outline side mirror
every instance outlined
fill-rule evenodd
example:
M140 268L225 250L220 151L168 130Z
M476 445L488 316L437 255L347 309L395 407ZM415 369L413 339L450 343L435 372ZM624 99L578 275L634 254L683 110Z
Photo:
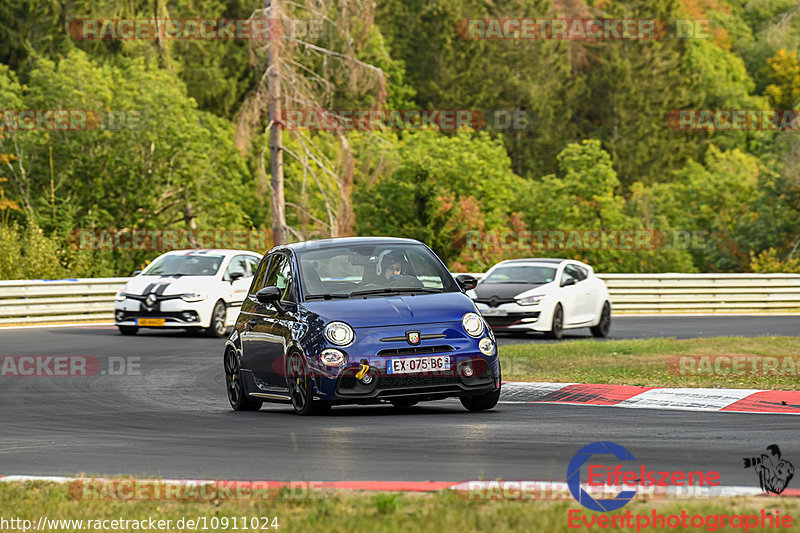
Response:
M565 287L574 285L578 282L573 278L569 278L561 283L561 287Z
M133 271L132 276L135 276L141 273L143 271L140 269Z
M280 301L282 293L281 289L276 286L270 286L260 289L255 295L257 300L261 303L267 305L272 304L278 312L282 314L285 312L283 307L281 306Z
M460 274L456 277L456 281L463 291L468 291L474 289L477 285L478 281L476 277L468 274Z
M235 281L244 277L245 273L240 271L236 271L238 272L233 272L229 274L229 277L232 284Z

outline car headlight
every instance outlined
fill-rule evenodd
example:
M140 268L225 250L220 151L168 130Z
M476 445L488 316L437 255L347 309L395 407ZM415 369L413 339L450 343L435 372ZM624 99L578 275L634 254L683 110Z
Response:
M320 355L320 359L322 363L328 366L341 366L347 362L347 356L342 352L336 349L330 348L323 350Z
M324 334L326 339L333 344L340 346L345 346L349 345L354 341L355 335L353 329L347 324L343 322L331 322L325 326Z
M197 302L205 300L208 296L204 293L200 292L195 292L191 293L188 293L181 295L181 299L187 302Z
M535 305L539 304L544 297L544 295L533 295L527 297L516 299L516 304L523 306Z
M495 343L488 337L484 337L479 343L479 350L485 355L492 355L494 351Z
M484 331L484 323L480 316L476 313L466 313L462 318L462 324L466 332L473 337L480 337Z
M117 292L115 296L115 301L121 302L126 300L127 298L124 293L123 290L121 290Z

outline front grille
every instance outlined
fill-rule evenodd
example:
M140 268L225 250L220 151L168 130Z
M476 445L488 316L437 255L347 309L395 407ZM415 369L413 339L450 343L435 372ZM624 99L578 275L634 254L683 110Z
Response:
M380 339L381 342L407 342L407 336L395 336L393 337L385 337ZM420 340L429 340L442 338L446 338L446 334L420 334Z
M483 316L484 320L492 327L507 327L517 323L524 318L538 318L540 312L530 312L532 313L518 314L512 314L505 316Z
M502 304L512 303L516 302L514 298L506 298L493 297L489 298L477 298L473 301L487 305L490 307L497 307Z
M138 311L123 311L123 318L148 318L152 317L157 318L171 318L179 320L184 320L182 315L183 311L176 311L166 312L155 309L150 311L143 308ZM197 313L193 311L189 311L192 315L196 317Z
M351 389L356 387L358 381L353 375L347 375L349 376L344 376L340 378L340 382L339 389Z
M473 357L461 360L449 370L436 373L429 372L422 374L385 374L381 371L372 371L375 379L371 384L365 385L359 382L355 377L356 368L346 369L339 378L337 386L337 393L341 398L370 397L387 397L408 394L421 394L428 393L435 394L453 392L488 386L493 382L494 376L491 366L483 357ZM471 376L463 375L466 365L471 365L473 371Z
M418 387L450 385L454 385L459 383L459 378L453 375L428 375L424 376L404 375L382 375L378 384L379 389L392 389Z
M378 352L378 356L402 356L409 355L428 354L445 353L450 352L453 350L452 346L446 345L436 345L432 346L416 346L405 348L384 349Z

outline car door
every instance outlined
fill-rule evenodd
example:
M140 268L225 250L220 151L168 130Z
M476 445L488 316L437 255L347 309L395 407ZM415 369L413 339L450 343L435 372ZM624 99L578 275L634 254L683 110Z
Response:
M564 326L569 327L580 322L581 313L582 311L580 307L581 303L580 292L583 288L579 286L579 281L577 272L572 265L566 265L561 273L558 292L559 296L558 298L562 305L564 320Z
M286 349L291 338L291 332L296 322L297 302L295 276L289 256L277 251L271 257L262 283L257 276L248 296L247 340L243 340L243 367L250 368L259 381L272 389L286 389L285 368ZM272 304L263 304L256 299L255 294L263 287L276 286L283 290L280 303L283 313Z
M235 322L252 281L253 273L250 260L252 256L242 254L234 256L229 263L222 277L222 282L227 284L226 296L225 298L227 306L227 316L226 325L233 325Z
M258 267L247 296L243 301L236 327L240 332L242 351L242 368L253 372L256 377L267 375L268 367L265 362L267 358L264 352L266 346L260 341L265 331L267 318L264 313L263 306L255 297L257 292L264 287L272 256L265 256Z
M598 297L599 287L589 277L589 271L579 265L573 265L579 279L578 285L580 286L578 307L580 313L579 322L583 323L591 321L596 318L598 307Z

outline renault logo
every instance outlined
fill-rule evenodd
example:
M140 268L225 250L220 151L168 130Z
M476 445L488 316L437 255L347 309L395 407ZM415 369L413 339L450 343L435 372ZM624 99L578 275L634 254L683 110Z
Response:
M412 345L418 345L420 342L420 332L416 331L411 331L406 333L408 343Z
M151 307L156 303L157 299L155 295L151 293L147 296L145 300L145 305L146 303L147 307Z

